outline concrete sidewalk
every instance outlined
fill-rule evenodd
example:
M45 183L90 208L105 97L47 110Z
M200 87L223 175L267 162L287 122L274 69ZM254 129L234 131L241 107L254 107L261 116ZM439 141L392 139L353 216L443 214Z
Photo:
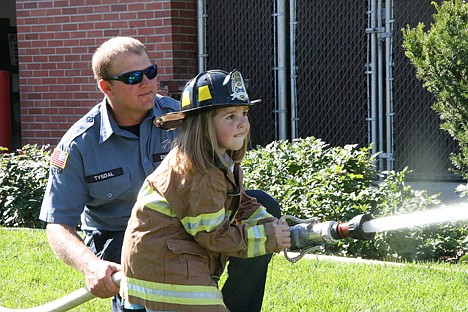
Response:
M438 198L441 202L441 204L447 204L445 205L460 203L464 202L468 204L468 197L460 197L459 194L455 190L457 186L465 183L461 182L406 182L407 185L411 186L412 189L419 190L426 190L429 195L440 194Z
M387 261L382 261L366 259L346 257L332 256L313 254L306 254L300 261L303 259L322 261L331 261L345 263L349 263L372 264L382 265L397 266L402 266L406 263L391 262ZM292 258L296 257L300 254L296 252L288 252L288 257ZM282 251L279 255L284 257L284 253Z

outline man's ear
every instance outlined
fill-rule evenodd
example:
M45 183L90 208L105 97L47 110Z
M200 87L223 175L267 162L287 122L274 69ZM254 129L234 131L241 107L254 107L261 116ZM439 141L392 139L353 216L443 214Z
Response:
M111 82L101 79L100 79L98 83L98 86L101 91L106 95L109 96L112 92L112 87Z

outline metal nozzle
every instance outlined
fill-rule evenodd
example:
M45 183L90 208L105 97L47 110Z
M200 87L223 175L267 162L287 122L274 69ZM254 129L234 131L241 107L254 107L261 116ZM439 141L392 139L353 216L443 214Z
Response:
M375 237L375 233L366 233L363 229L363 224L373 218L370 214L363 214L352 218L349 222L341 223L333 221L323 222L319 223L316 218L314 218L303 220L287 215L283 216L280 220L282 223L286 218L300 223L289 228L291 240L291 250L300 250L300 254L294 258L290 258L287 253L288 249L284 249L284 253L287 260L293 263L297 262L300 259L309 251L315 248L320 248L320 245L331 244L343 239L350 237L363 240L370 240Z
M291 239L291 249L294 250L302 249L317 245L330 244L339 240L335 238L331 235L332 229L338 224L333 221L329 221L320 223L316 222L308 224L298 224L290 227Z
M368 221L372 220L374 218L369 214L362 214L356 216L347 222L337 224L331 231L331 235L336 239L342 239L350 237L355 238L361 240L371 240L375 238L375 232L371 233L366 233L363 229L363 224Z
M331 244L343 239L350 237L362 240L371 240L375 238L375 233L365 233L363 230L363 223L372 219L371 214L362 214L352 218L349 222L339 223L334 221L320 222L315 222L307 224L302 223L290 227L291 239L291 250L299 250L318 245Z

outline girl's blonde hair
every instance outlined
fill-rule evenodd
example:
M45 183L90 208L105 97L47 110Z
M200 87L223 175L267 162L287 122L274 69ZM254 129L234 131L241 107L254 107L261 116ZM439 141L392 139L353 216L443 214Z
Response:
M210 168L222 166L229 168L229 164L224 160L224 156L220 152L217 140L215 128L213 122L213 118L220 109L212 109L185 118L181 129L175 141L175 147L177 150L177 163L176 165L181 172L187 173L197 169L203 173L207 173ZM239 163L245 155L247 150L249 138L247 136L241 149L234 151L228 150L227 153L234 162Z

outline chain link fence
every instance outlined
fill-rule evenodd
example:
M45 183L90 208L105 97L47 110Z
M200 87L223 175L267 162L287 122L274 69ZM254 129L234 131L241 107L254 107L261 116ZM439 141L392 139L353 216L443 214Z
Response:
M243 1L212 0L206 2L206 12L207 16L206 25L207 69L221 69L229 71L236 69L241 72L249 90L250 99L263 99L260 103L253 106L250 111L252 146L264 145L275 140L275 92L274 59L274 22L272 17L273 7L273 0Z
M450 153L456 150L456 144L447 133L439 128L441 123L440 119L431 106L434 101L433 96L422 87L422 82L417 79L415 68L411 65L402 48L403 38L401 30L408 25L412 28L416 27L418 22L422 22L428 27L432 21L432 17L435 12L435 8L430 1L421 0L413 1L395 1L394 6L395 27L394 40L394 91L393 89L395 114L394 125L395 159L395 170L401 170L406 166L413 171L412 178L423 180L457 180L458 178L447 169L451 167Z
M369 23L369 1L313 0L296 0L296 25L295 49L297 113L299 137L313 136L319 138L333 146L350 144L369 145L369 81L366 74L368 59L369 36L365 33ZM276 33L275 10L277 0L264 0L250 1L206 0L206 7L206 63L208 69L220 68L228 71L237 68L248 82L249 94L252 99L262 98L262 102L251 109L252 137L253 146L266 145L277 138L276 111L275 58ZM404 54L401 29L408 24L413 27L420 21L428 25L435 10L430 1L420 0L409 1L393 0L394 33L393 38L393 89L394 125L393 129L395 169L400 170L407 166L413 171L412 178L424 180L456 180L456 176L449 171L450 165L449 154L457 148L454 141L439 128L440 122L438 115L431 108L434 97L422 88L422 83L416 78L414 68Z
M302 0L297 2L297 46L296 50L297 68L297 93L299 128L300 137L312 136L319 138L332 145L358 144L363 147L368 145L367 113L367 83L365 69L367 54L367 39L365 31L367 23L366 6L366 1L344 1L338 0L318 1Z

